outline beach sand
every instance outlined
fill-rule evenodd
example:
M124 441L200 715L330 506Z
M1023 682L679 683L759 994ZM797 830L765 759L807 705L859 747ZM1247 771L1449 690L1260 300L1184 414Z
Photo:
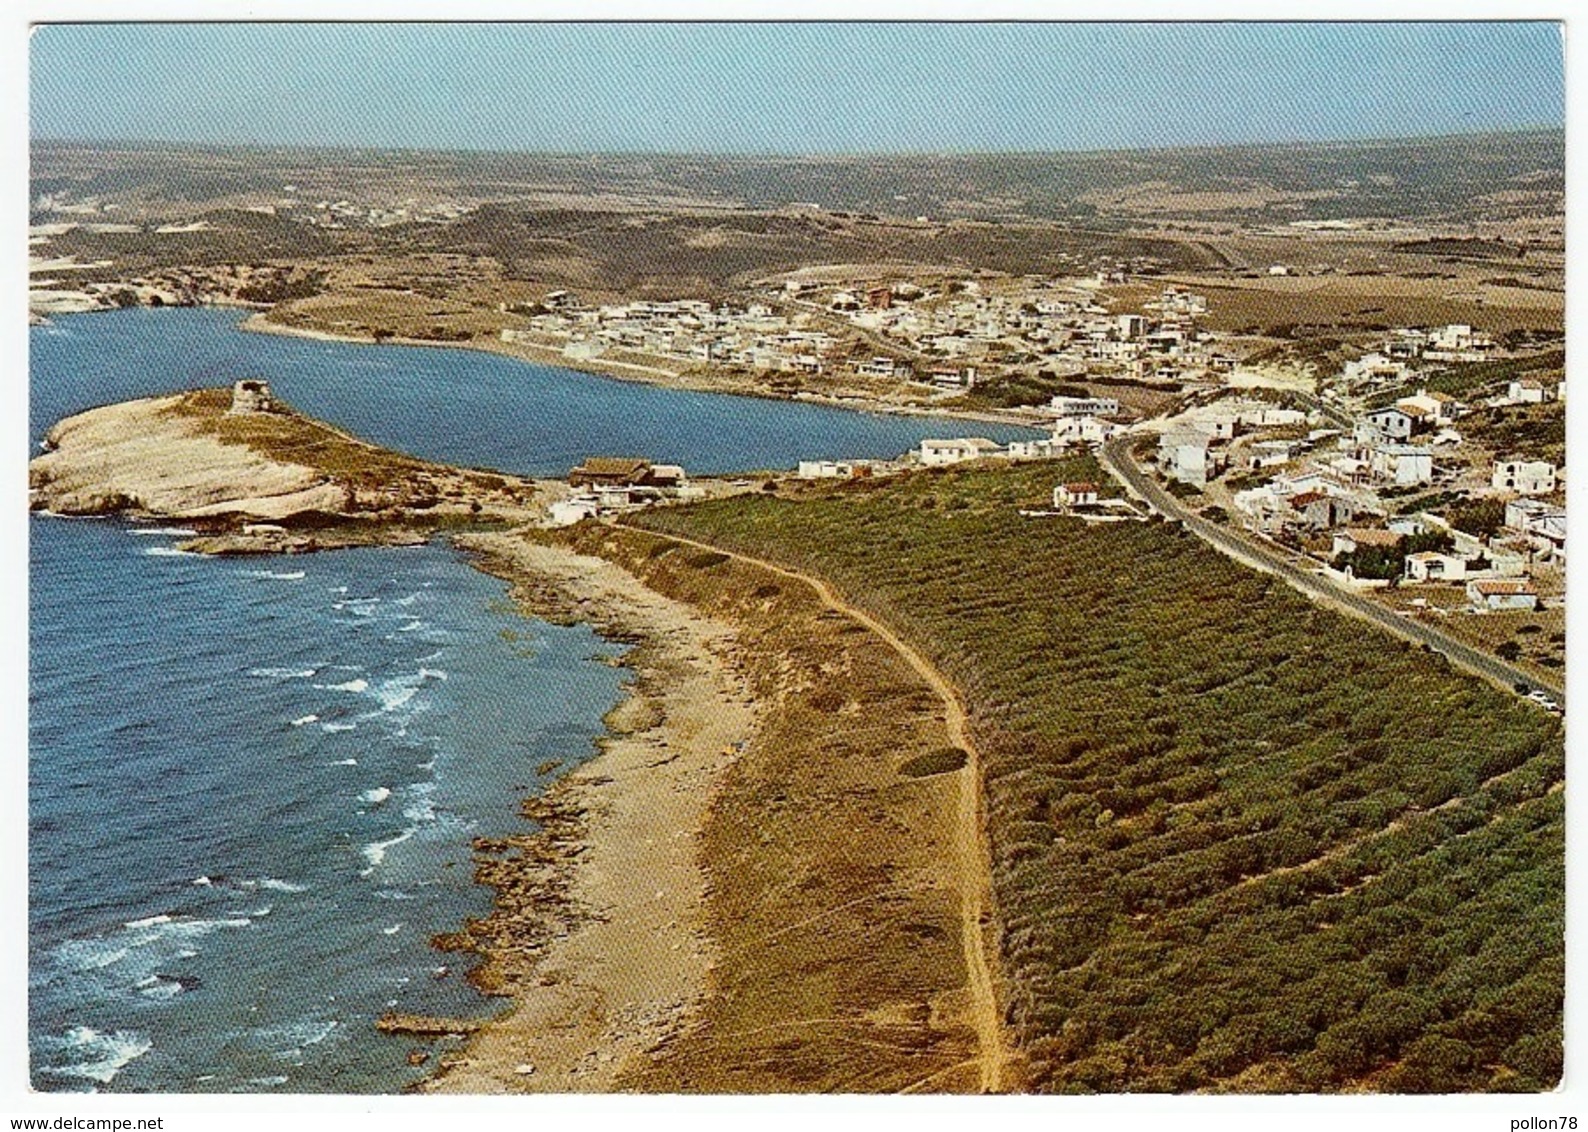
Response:
M488 957L475 982L517 1000L511 1014L487 1025L427 1088L451 1091L624 1091L648 1093L976 1092L1017 1087L1002 1047L992 949L998 934L980 841L975 767L917 773L909 767L956 741L950 692L931 682L899 644L819 583L772 566L620 526L586 523L556 531L521 531L460 539L536 613L594 623L609 635L643 642L630 656L641 690L611 721L630 733L525 811L542 820L541 833L480 853L479 878L497 887L497 911L457 940Z
M733 630L645 587L612 563L504 535L474 535L461 540L487 570L512 580L516 597L535 614L593 622L606 634L641 642L627 660L637 675L632 694L608 719L617 736L604 742L600 756L559 782L539 809L544 827L540 840L521 839L522 863L485 861L481 877L498 886L498 909L477 934L486 958L478 982L517 999L511 1013L485 1027L461 1054L444 1058L442 1072L423 1086L425 1091L474 1093L610 1091L628 1062L676 1034L703 996L714 953L705 929L705 879L697 846L715 783L754 729L754 710L728 659L734 647Z

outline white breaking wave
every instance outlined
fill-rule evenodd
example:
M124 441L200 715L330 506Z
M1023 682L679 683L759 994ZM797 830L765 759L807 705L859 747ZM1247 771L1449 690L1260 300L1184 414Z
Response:
M388 788L383 786L364 791L359 797L361 801L374 805L378 805L390 798L392 791Z
M96 940L74 940L63 944L57 953L62 960L79 971L100 970L117 964L128 955L129 948L100 939Z
M421 667L416 673L395 677L385 681L378 687L375 694L382 706L382 711L391 712L407 704L428 680L446 681L449 677L444 670Z
M418 692L419 688L417 684L406 685L393 681L384 684L378 692L377 697L381 703L383 711L393 711L403 706Z
M160 536L165 537L194 537L199 533L197 530L179 527L133 528L126 533L133 536L142 537Z
M70 1055L80 1055L82 1059L62 1065L44 1067L47 1072L63 1076L80 1077L108 1085L127 1064L147 1053L153 1046L153 1042L140 1033L129 1031L101 1032L86 1026L75 1026L59 1038L44 1038L40 1043Z
M171 547L157 547L144 548L143 554L151 556L174 556L203 557L195 552L186 551Z
M344 723L326 722L321 725L323 731L331 733L350 731L356 729L356 724L352 723Z
M292 726L296 727L319 721L319 716L312 713L290 721Z
M161 914L125 923L125 927L131 929L141 929L156 925L169 923L173 922L174 917L168 914Z
M256 882L259 888L289 893L300 893L308 890L306 886L269 877L265 877Z
M415 783L408 788L414 799L403 809L403 815L413 822L432 822L437 818L432 797L434 786L430 783Z
M284 580L301 580L306 576L306 572L301 570L293 572L274 572L265 570L244 571L245 576L261 579Z
M254 677L286 679L312 677L318 671L313 668L267 667L257 667L249 670L247 674Z
M187 920L168 917L154 917L144 926L137 928L143 933L129 942L131 946L137 947L169 938L188 939L209 934L222 928L241 928L251 926L252 920L237 917L221 919L195 919ZM147 922L138 922L141 926Z
M152 999L163 1000L173 998L182 993L183 988L180 982L155 975L139 981L136 985L141 995Z
M330 765L345 766L354 766L358 765L358 760L355 758L348 758L334 762Z
M355 693L362 693L368 689L369 685L367 680L360 678L356 678L339 684L321 685L314 686L326 690L334 690Z
M390 848L411 838L415 830L407 829L400 834L388 840L370 843L362 848L361 852L370 867L361 872L360 876L367 876L383 863Z

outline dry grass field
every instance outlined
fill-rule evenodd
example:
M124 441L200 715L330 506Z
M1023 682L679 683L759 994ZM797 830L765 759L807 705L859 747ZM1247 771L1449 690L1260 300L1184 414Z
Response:
M933 759L948 747L942 702L902 658L865 627L826 606L808 586L738 560L677 544L651 534L585 525L555 536L576 550L616 560L650 586L736 626L742 673L762 710L760 731L718 785L699 851L709 874L708 925L720 955L697 1023L653 1053L649 1064L619 1087L665 1092L812 1092L977 1091L979 1081L954 868L959 772Z

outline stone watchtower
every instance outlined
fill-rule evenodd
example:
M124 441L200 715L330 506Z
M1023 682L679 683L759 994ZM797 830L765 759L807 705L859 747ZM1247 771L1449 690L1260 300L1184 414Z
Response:
M244 379L233 383L232 402L229 413L233 415L243 415L273 412L273 400L268 382L261 379Z

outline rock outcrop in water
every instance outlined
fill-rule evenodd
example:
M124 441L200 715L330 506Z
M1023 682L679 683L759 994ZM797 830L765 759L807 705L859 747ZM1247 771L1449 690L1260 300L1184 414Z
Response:
M67 515L119 515L179 520L202 532L184 547L208 553L292 552L355 544L419 541L439 527L472 522L522 522L534 515L532 481L517 477L438 465L381 449L265 398L265 409L237 413L232 389L211 389L109 405L68 418L51 428L44 441L46 451L29 464L31 509Z

